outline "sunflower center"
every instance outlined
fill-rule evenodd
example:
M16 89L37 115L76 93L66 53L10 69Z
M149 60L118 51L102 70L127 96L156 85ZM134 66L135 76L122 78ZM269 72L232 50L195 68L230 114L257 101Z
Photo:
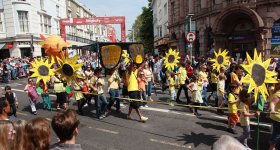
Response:
M72 76L74 72L73 67L72 69L71 65L67 64L65 64L62 66L62 70L64 74L68 76Z
M256 85L259 86L263 84L265 80L265 71L264 67L258 64L254 64L252 68L252 77Z
M175 56L173 55L169 55L168 59L168 63L173 63L175 60Z
M38 71L41 76L47 76L49 73L49 68L47 66L41 65L40 67L39 65Z
M218 56L217 60L218 64L223 64L224 58L224 57L220 55L221 56Z

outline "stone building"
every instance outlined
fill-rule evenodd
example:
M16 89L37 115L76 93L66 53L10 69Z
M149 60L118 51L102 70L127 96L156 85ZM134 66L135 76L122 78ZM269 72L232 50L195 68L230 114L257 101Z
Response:
M199 47L198 49L201 55L207 56L212 45L217 49L229 49L231 57L240 58L246 58L246 52L252 55L254 48L257 48L266 58L272 56L277 57L280 53L280 0L189 0L190 4L189 8L193 7L194 13L194 19L196 22L196 29L199 34Z
M168 49L169 32L168 29L168 0L152 0L153 17L154 33L154 47L160 51L164 51Z

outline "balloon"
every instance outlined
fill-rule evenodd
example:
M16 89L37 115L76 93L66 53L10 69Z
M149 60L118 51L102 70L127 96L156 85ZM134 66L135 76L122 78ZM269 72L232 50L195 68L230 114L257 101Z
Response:
M71 46L71 43L64 41L61 37L56 35L52 35L47 38L45 37L41 34L40 33L40 37L45 41L40 42L39 44L43 46L45 50L45 52L48 56L50 59L51 57L55 58L56 63L57 61L56 57L62 58L62 53L64 48L69 47L67 46ZM65 56L67 52L66 49L65 48L65 55L64 53Z

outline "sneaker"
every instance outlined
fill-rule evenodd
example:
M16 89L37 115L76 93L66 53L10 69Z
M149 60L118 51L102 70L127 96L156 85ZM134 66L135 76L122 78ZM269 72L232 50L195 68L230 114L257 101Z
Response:
M144 107L148 108L149 106L148 105L144 105Z
M141 116L140 121L142 122L146 122L148 119L148 117Z
M100 120L101 120L105 117L101 116L97 118L99 119Z
M34 115L38 115L37 114L36 110L35 112L33 112Z
M88 105L87 102L84 106L85 107L89 106Z
M128 121L129 120L132 120L131 116L127 116Z
M57 107L57 110L61 110L61 108L59 107Z
M228 132L233 134L237 134L237 133L234 129L230 128L227 128L227 130Z

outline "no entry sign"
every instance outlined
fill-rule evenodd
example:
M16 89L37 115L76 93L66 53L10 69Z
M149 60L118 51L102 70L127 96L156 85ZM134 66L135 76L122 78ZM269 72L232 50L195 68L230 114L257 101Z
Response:
M195 41L196 37L196 36L194 32L188 32L185 38L186 38L186 39L189 43L193 43Z

